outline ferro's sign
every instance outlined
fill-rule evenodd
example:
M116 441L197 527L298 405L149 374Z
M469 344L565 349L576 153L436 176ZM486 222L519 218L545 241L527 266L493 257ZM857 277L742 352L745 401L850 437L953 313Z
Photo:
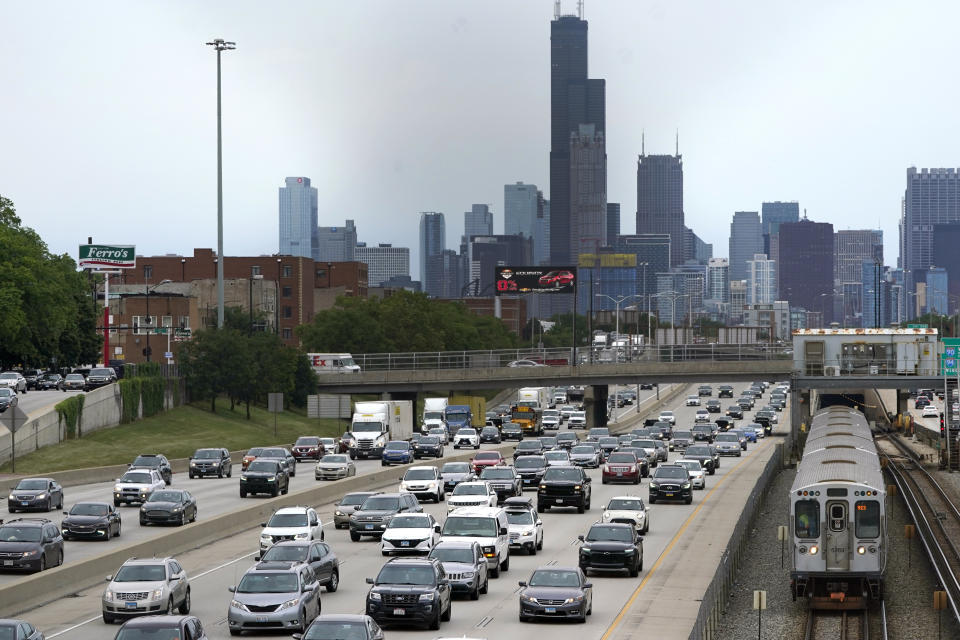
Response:
M84 268L135 268L135 245L79 245L79 267Z

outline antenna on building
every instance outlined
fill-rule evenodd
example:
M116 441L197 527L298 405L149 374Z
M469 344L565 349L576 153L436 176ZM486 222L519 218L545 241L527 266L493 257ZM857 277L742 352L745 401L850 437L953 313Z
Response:
M641 139L641 156L645 156L645 130L642 130Z
M679 132L677 128L675 135L675 155L679 157Z
M561 0L555 0L554 7L554 18L555 20L559 19L561 12Z
M584 0L578 0L577 5L577 10L578 18L583 21L584 9Z
M804 212L803 219L806 220L807 220L807 210L808 209L804 208Z

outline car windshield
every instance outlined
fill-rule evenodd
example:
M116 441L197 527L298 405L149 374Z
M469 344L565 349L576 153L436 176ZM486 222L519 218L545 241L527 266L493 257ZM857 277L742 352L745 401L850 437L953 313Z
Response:
M403 441L391 441L386 444L385 449L388 450L408 450L410 446L409 442ZM421 439L421 444L423 441Z
M102 368L92 369L89 375L94 376L111 376L115 373L112 369Z
M469 463L461 462L455 463L448 463L444 464L441 470L441 473L469 473L470 471Z
M691 446L686 449L686 455L695 456L711 456L712 454L711 450L707 447L703 446Z
M151 481L151 475L147 473L128 472L123 475L120 482L139 484L149 484Z
M376 584L409 585L433 585L435 581L435 574L432 566L426 565L392 564L388 563L381 570L376 580Z
M283 562L302 562L306 560L308 556L308 549L307 545L274 545L267 550L261 557L262 562L280 561Z
M295 441L295 446L317 446L320 442L320 437L300 437Z
M435 469L431 468L429 469L411 469L406 472L404 476L404 480L430 480L435 479L436 475Z
M654 475L654 478L659 479L663 479L684 480L688 478L688 473L686 469L682 467L659 467Z
M499 460L501 455L497 452L482 452L477 454L473 460Z
M73 381L81 381L85 378L80 374L69 374L66 376L66 380Z
M371 497L366 499L361 506L361 510L397 510L399 507L399 498L395 497L387 497Z
M14 380L18 378L18 374L16 373L2 373L4 374L0 374L0 379L14 379Z
M54 381L58 380L61 376L58 374L45 374L43 377L44 380L54 380Z
M720 434L714 439L718 442L730 442L739 443L739 436L736 434Z
M354 493L352 494L346 494L343 498L339 503L340 505L349 506L358 506L362 504L369 496L369 494Z
M14 397L15 395L14 391L7 387L3 387L5 388L0 388L0 396L5 397Z
M348 461L348 456L344 455L326 455L320 460L326 464L346 464Z
M485 486L481 484L476 484L464 483L456 486L452 494L453 496L472 495L487 495L488 492Z
M632 530L628 527L604 526L593 526L589 531L585 541L607 541L632 542Z
M412 515L400 515L392 519L389 525L390 528L430 528L431 524L429 516L410 514Z
M446 430L442 427L434 427L430 429L429 430L429 434L438 436L446 433Z
M113 579L114 582L158 582L166 579L166 573L164 565L160 564L143 565L135 564L122 566Z
M524 525L529 525L534 523L533 512L526 510L521 511L507 511L506 513L509 524Z
M133 461L132 465L136 467L155 468L159 467L161 463L161 459L156 456L139 456Z
M250 463L247 470L251 472L261 472L276 473L278 469L278 463L262 460L256 460Z
M481 475L481 479L513 479L513 472L511 469L503 468L488 468L483 471Z
M638 440L631 441L631 445L635 447L644 448L655 449L656 447L655 441L651 439L642 439Z
M199 449L194 453L193 458L198 459L215 459L220 457L220 451L215 449Z
M244 575L236 589L236 593L290 593L298 591L298 576L294 573L278 573L254 571Z
M182 493L179 491L154 491L147 500L147 502L180 502L182 499Z
M45 490L49 483L45 480L29 479L19 481L15 489L16 490Z
M615 464L619 463L622 464L633 464L636 460L633 454L616 452L610 455L608 459L608 463Z
M306 513L276 513L268 520L267 527L303 527L307 526L308 520Z
M672 411L662 411L660 414L661 417L671 417L674 415Z
M571 571L547 569L536 570L528 581L528 585L532 587L580 587L580 581L578 573Z
M577 435L573 433L569 432L558 434L557 439L558 441L573 440L577 440Z
M421 445L438 445L441 439L437 436L425 436L420 438L419 443Z
M699 432L708 431L712 431L712 427L708 425L700 425L693 428L693 431Z
M458 436L472 436L477 435L477 432L472 428L461 428L457 433Z
M690 439L694 436L691 431L675 431L673 434L673 438L676 439L680 438L681 439L685 438Z
M496 518L488 517L448 516L443 526L442 535L449 536L490 537L497 537L497 523Z
M569 456L566 452L560 451L549 451L544 454L546 460L548 461L569 460Z
M368 636L365 623L361 621L322 621L316 618L304 636L302 640L367 640Z
M260 454L260 456L270 458L288 458L288 453L284 449L278 448L264 448Z
M13 525L0 526L0 542L38 542L41 538L41 527L24 527Z
M581 446L576 446L571 449L571 454L579 454L592 455L596 453L595 449L593 447L586 445L579 445Z
M172 621L168 623L162 623L167 626L153 626L158 623L153 623L148 627L132 627L122 628L116 636L116 640L180 640L182 634L180 633L179 623Z
M545 464L545 459L540 456L521 456L515 461L514 466L517 470L524 469L531 469L542 468Z
M474 553L471 548L443 547L436 547L430 552L429 557L438 559L441 562L453 562L473 564L475 559Z
M603 447L613 446L614 447L619 445L619 439L616 437L603 437L598 440L599 444Z
M642 499L630 498L614 498L607 504L607 510L614 510L637 511L644 510L644 505Z
M482 428L481 435L486 436L496 435L498 432L497 428L492 426Z
M581 472L579 468L570 468L554 467L547 470L544 476L544 482L555 481L578 482L582 480Z
M683 467L689 471L697 471L702 470L702 466L700 462L695 460L691 461L679 460L674 463Z
M69 514L71 515L94 516L102 516L108 514L108 506L104 504L88 503L78 503L71 508Z
M258 447L256 448L251 448L246 454L246 456L251 457L255 457L260 455L263 450L263 449Z

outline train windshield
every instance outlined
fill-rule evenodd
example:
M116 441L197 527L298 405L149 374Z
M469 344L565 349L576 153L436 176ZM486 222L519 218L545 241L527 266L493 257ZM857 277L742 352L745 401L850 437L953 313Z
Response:
M813 500L802 500L795 503L795 533L798 538L819 538L819 503Z
M880 535L880 509L879 502L875 501L858 501L856 504L855 519L856 535L859 538L878 538Z

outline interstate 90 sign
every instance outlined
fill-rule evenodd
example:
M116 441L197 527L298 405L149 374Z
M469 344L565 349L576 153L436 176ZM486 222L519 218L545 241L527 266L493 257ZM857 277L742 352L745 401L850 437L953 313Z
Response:
M496 266L495 271L495 277L496 295L513 295L533 293L575 293L576 287L576 267L510 267Z

